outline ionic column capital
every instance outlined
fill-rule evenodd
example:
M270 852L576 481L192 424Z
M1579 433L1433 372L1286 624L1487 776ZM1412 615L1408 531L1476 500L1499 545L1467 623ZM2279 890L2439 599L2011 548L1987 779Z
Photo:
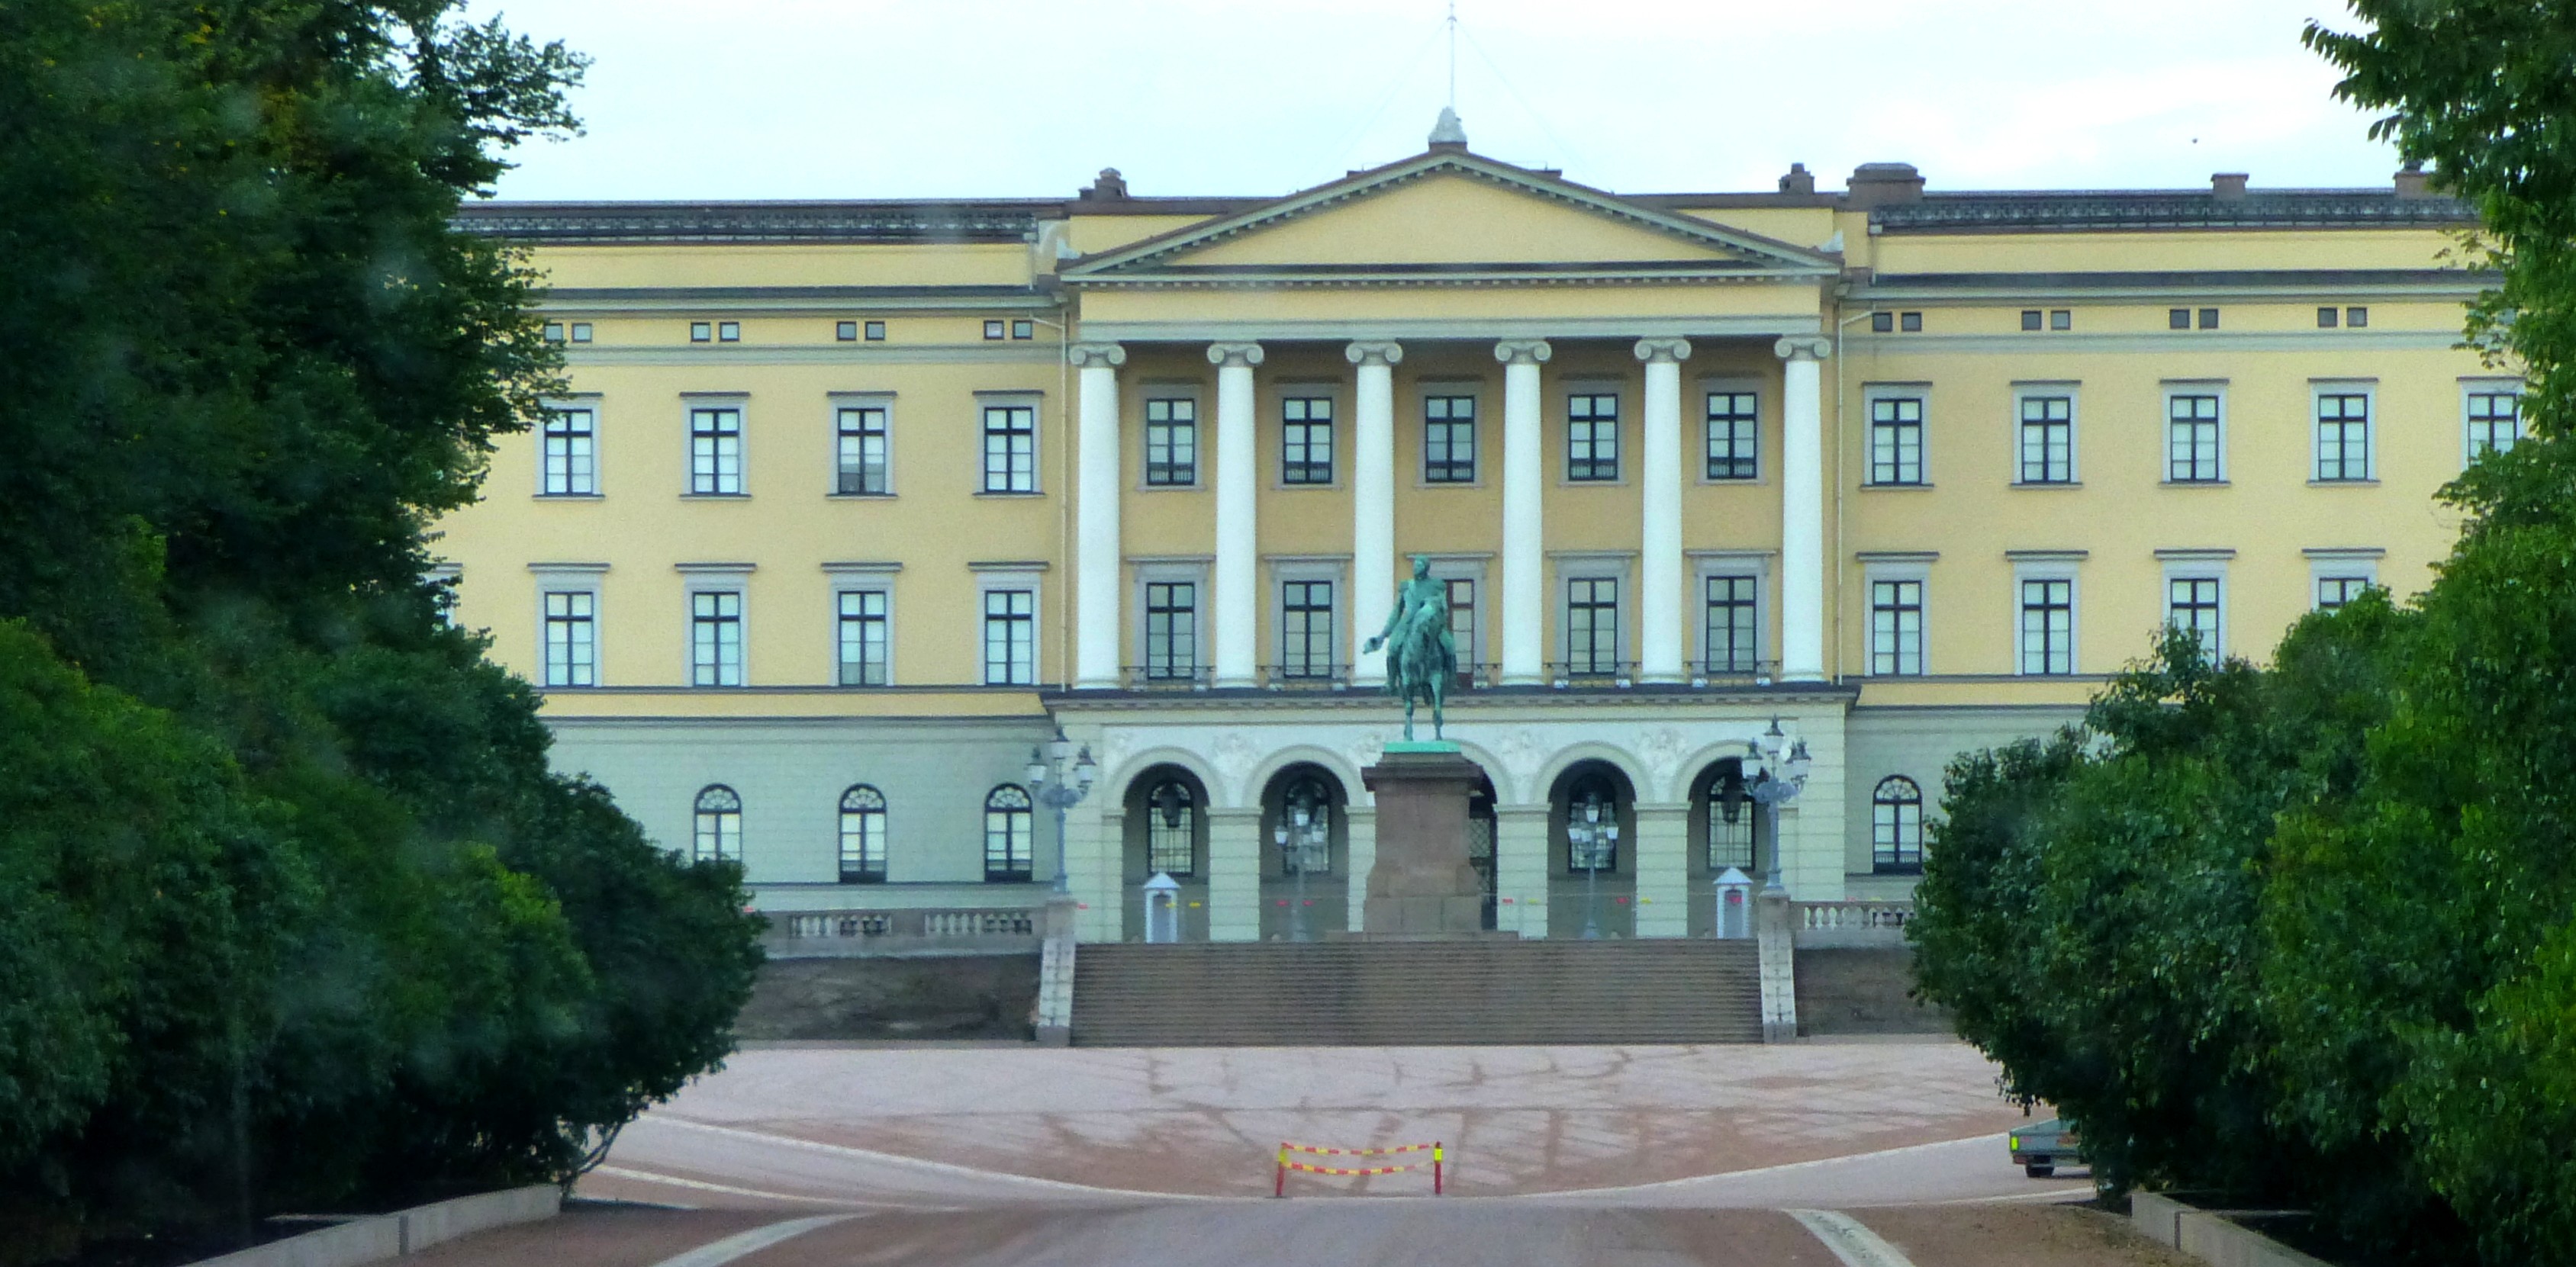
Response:
M1356 366L1379 365L1393 366L1400 363L1404 354L1402 344L1392 341L1354 341L1346 346L1345 355L1348 362Z
M1790 336L1778 339L1774 347L1775 355L1786 361L1821 361L1830 358L1832 346L1831 340L1822 336Z
M1221 367L1239 366L1250 367L1261 365L1265 358L1265 351L1259 343L1211 343L1206 352L1209 363Z
M1494 354L1498 362L1506 364L1543 364L1552 357L1552 346L1544 340L1502 340L1495 345Z
M1128 356L1122 345L1115 343L1076 343L1067 347L1067 355L1074 368L1090 368L1097 367L1114 368L1123 365Z
M1639 340L1634 347L1634 355L1639 361L1650 363L1671 362L1676 363L1688 359L1694 351L1688 340L1680 338L1648 338Z

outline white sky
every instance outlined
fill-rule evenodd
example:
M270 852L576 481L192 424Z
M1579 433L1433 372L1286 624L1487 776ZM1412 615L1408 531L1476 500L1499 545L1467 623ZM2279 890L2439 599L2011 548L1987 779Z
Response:
M1439 0L472 0L475 17L500 13L521 33L563 40L596 60L574 102L588 134L524 149L500 193L524 199L692 199L1069 196L1103 166L1120 167L1136 195L1277 195L1419 152L1446 90ZM1831 190L1862 160L1913 161L1934 189L2194 187L2215 171L2249 171L2255 186L2383 185L2396 165L2392 150L2365 139L2366 116L2330 98L2335 73L2297 41L2306 17L2351 25L2339 0L1836 0L1461 0L1457 100L1474 150L1621 193L1770 189L1792 161L1804 161Z

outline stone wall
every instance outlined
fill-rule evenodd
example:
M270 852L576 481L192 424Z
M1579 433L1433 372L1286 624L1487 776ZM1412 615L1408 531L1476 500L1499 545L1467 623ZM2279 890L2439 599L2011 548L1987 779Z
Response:
M1797 1016L1801 1035L1942 1034L1953 1030L1946 1012L1910 999L1912 948L1805 948L1795 952Z
M745 1040L1030 1039L1038 987L1038 953L774 959L762 966L752 997L737 1019L737 1034Z

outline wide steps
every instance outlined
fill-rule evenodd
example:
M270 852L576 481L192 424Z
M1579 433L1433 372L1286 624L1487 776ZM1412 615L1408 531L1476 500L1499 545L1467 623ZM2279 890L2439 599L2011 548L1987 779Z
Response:
M1082 946L1076 960L1072 1040L1081 1045L1408 1045L1758 1042L1761 1034L1757 963L1753 942L1705 940L1531 941L1494 939L1469 941L1287 943L1099 944Z

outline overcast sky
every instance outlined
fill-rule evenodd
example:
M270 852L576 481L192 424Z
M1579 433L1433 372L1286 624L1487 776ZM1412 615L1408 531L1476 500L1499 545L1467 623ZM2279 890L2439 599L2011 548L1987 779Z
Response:
M726 0L474 0L528 35L562 39L596 60L575 102L588 134L524 149L501 194L526 199L697 199L1065 196L1114 165L1138 195L1276 195L1418 152L1448 89L1441 0ZM2367 116L2330 98L2334 72L2298 42L2305 18L2352 23L2339 0L1841 0L1830 7L1785 0L1461 0L1456 100L1475 151L1615 191L1766 190L1796 160L1833 190L1859 161L1913 161L1934 189L2204 186L2212 171L2250 171L2255 186L2384 185L2394 153L2365 139Z

